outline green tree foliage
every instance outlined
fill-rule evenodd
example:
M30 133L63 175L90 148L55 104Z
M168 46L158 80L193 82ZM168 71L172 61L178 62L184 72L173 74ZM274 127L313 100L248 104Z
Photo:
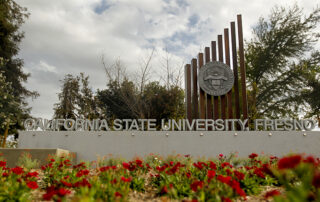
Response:
M93 119L98 117L99 115L96 101L92 90L89 86L89 76L85 76L84 73L80 73L80 86L79 103L79 116L82 118Z
M184 93L182 89L177 86L171 86L168 88L159 84L158 82L152 82L146 85L144 90L143 97L145 107L143 112L145 117L149 118L158 119L179 119L184 117Z
M19 30L21 26L29 15L27 12L27 9L20 6L12 0L0 0L0 56L6 61L5 65L1 66L0 71L2 71L6 79L6 82L10 82L12 86L13 91L13 95L18 99L21 104L25 104L25 98L31 96L35 96L38 94L36 92L32 92L28 90L23 86L23 82L26 82L29 75L23 72L23 60L16 57L19 51L19 45L24 36L23 32Z
M15 117L17 116L21 116L21 111L20 104L17 100L15 96L13 94L13 89L11 86L11 84L6 82L6 79L4 75L0 71L0 127L1 135L3 135L0 140L0 146L4 147L6 144L6 139L9 132L9 129L13 127L11 126L16 124L16 120L18 119L16 118L21 119L21 117Z
M0 110L1 115L0 122L0 134L6 137L9 134L13 134L18 135L17 130L23 128L22 120L29 116L30 109L27 105L26 98L30 97L34 98L39 95L35 92L30 91L23 86L23 83L26 82L29 75L23 72L23 60L16 57L19 51L19 45L25 34L19 30L24 21L28 16L26 8L23 8L12 0L0 0L0 55L1 63L0 67L1 77L1 90L0 101L1 105ZM3 143L5 144L5 139Z
M55 118L70 119L74 119L78 117L77 111L78 109L79 97L79 93L80 89L79 82L80 78L79 77L75 77L71 74L67 74L62 82L63 82L62 89L62 93L61 91L58 95L59 99L59 103L56 103L54 108L55 112L54 116Z
M80 76L74 76L70 74L65 75L65 77L62 81L62 87L61 91L58 95L59 99L59 103L56 103L54 109L55 113L54 114L54 118L70 119L83 118L93 119L98 117L98 114L95 100L91 89L89 86L89 76L85 76L84 73L80 73Z
M318 124L320 127L320 73L319 75L320 69L320 52L318 51L312 54L310 58L303 60L298 64L300 68L304 70L301 76L304 81L305 87L301 92L300 97L302 104L304 104L307 112L306 115L307 118L314 118L318 120Z
M246 59L247 78L249 88L248 95L250 118L254 119L264 117L272 118L289 117L295 117L302 110L301 105L303 101L301 96L312 91L301 91L312 84L306 78L312 78L316 79L319 72L319 62L317 68L315 66L313 71L309 71L310 65L304 57L313 50L315 43L319 38L319 34L314 31L320 19L320 8L315 9L308 17L303 15L302 10L296 5L289 8L283 8L275 7L272 11L268 19L260 18L258 25L253 29L253 39L247 43L245 55ZM311 100L304 100L312 104ZM311 93L308 97L312 99Z
M184 92L179 86L172 86L168 89L164 86L159 84L159 82L150 82L144 86L143 92L140 92L133 82L129 81L128 79L124 79L120 84L116 81L112 81L108 84L108 88L103 90L98 90L97 97L100 103L100 107L108 119L113 119L117 118L122 119L158 119L156 120L165 119L178 119L184 117ZM161 125L159 121L157 125Z
M121 83L117 81L110 81L105 90L98 90L97 94L97 98L99 101L99 106L101 109L103 115L109 118L129 119L144 118L141 112L141 104L138 98L137 90L134 83L125 78Z

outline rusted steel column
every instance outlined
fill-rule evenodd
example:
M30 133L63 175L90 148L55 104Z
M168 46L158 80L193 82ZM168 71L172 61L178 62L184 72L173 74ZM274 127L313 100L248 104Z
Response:
M213 118L214 120L219 119L219 97L217 96L213 96L214 101L212 102L214 102L214 106L213 111L214 109ZM216 45L216 41L212 41L211 44L212 62L213 61L217 61L217 56Z
M241 79L242 97L242 105L243 115L243 119L247 119L248 117L248 106L247 102L246 85L246 73L244 59L244 53L243 36L242 23L242 19L241 15L237 15L238 32L239 48L240 69Z
M191 66L190 64L186 64L185 67L185 91L186 109L186 117L189 121L190 123L192 120L192 110L191 93Z
M225 62L231 69L230 64L230 56L229 39L229 31L226 27L226 29L224 29L224 37L225 53ZM228 116L229 119L233 119L233 112L232 95L232 88L227 94Z
M212 99L213 96L212 96L208 94L206 94L206 118L208 119L212 119L213 115L212 117L213 114ZM210 61L210 49L209 47L205 47L205 63L209 63Z
M221 95L220 97L221 101L221 117L222 119L226 119L226 110L227 100L225 95ZM221 62L223 62L223 48L222 35L218 35L218 44L219 60Z
M200 88L199 96L200 94L199 98L199 102L200 106L199 107L200 109L199 114L199 118L201 119L205 119L206 117L205 100L205 93L200 87L199 90ZM203 53L199 53L198 56L198 61L199 71L200 69L203 65L204 64Z
M193 116L192 114L193 119L197 119L199 118L198 109L198 94L197 89L198 91L197 73L197 59L193 58L191 62L192 74L192 98L193 112Z
M234 85L235 103L235 115L236 119L240 119L240 111L239 92L239 86L238 79L239 81L238 72L237 53L236 41L235 22L231 22L231 32L232 56L232 60L235 82L234 80Z

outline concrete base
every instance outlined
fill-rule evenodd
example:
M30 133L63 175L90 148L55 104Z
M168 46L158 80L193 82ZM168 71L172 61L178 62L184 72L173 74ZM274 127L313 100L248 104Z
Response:
M0 151L1 156L7 161L7 166L11 168L17 166L16 164L19 158L20 157L21 157L23 153L28 153L30 154L32 159L36 159L40 161L40 166L46 164L49 156L50 155L62 156L71 155L74 157L73 160L74 164L76 161L76 154L64 149L35 149L7 148L1 148Z
M47 131L43 132L37 131L24 131L19 134L18 148L60 148L76 152L78 160L93 161L97 160L97 157L109 156L130 159L136 156L145 157L151 153L165 156L173 154L180 154L182 155L189 154L194 157L216 157L221 153L226 155L237 151L239 157L246 157L253 152L260 154L262 152L267 155L283 156L289 153L305 153L320 156L320 132L308 131L202 131L173 131L103 131L99 132L79 131Z

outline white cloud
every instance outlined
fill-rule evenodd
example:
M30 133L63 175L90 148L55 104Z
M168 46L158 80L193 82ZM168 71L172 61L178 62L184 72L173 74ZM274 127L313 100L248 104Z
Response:
M22 28L25 33L25 38L22 43L19 57L23 58L25 62L25 69L32 74L26 86L30 89L39 91L41 95L38 99L30 103L33 108L32 114L36 116L51 117L53 113L53 104L57 102L57 94L60 90L60 81L66 73L78 74L83 71L90 76L90 82L94 89L106 87L106 78L99 57L104 54L109 64L119 57L126 64L128 71L132 73L137 72L141 59L147 57L153 47L156 47L156 53L152 62L154 76L161 75L161 61L164 54L164 49L167 47L172 56L172 63L176 66L182 62L188 62L207 46L209 46L211 40L216 40L217 34L223 33L223 29L229 26L230 21L236 20L236 15L241 13L243 17L244 29L244 38L249 39L251 35L251 29L261 15L267 16L271 8L276 4L287 6L294 3L290 0L258 0L254 1L236 0L217 1L207 0L92 0L16 0L21 5L27 7L31 15ZM305 9L309 13L315 5L314 1L308 0L298 0L297 4Z

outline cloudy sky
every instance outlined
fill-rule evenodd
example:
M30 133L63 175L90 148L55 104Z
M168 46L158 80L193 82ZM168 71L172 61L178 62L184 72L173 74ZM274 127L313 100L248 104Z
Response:
M93 90L105 88L107 79L101 61L101 56L104 55L106 64L112 64L115 60L120 58L129 75L135 75L142 63L154 48L155 52L151 62L153 75L155 79L162 74L161 64L166 54L165 49L169 53L171 66L177 68L183 64L189 62L199 51L203 51L204 47L209 45L211 40L216 40L217 34L222 34L224 28L228 27L231 21L235 20L237 14L242 14L243 22L244 38L250 40L252 28L257 22L259 17L263 16L267 17L272 7L276 5L285 6L292 6L295 1L288 0L171 0L26 0L16 0L20 5L26 7L31 14L22 28L25 33L25 37L21 45L20 57L25 61L24 70L31 74L26 85L28 89L37 91L41 94L38 99L29 101L33 116L45 118L53 118L53 105L58 102L58 94L61 89L61 79L68 73L75 75L84 72L90 76L90 83ZM295 2L304 9L305 13L309 13L316 5L315 0L299 0Z

